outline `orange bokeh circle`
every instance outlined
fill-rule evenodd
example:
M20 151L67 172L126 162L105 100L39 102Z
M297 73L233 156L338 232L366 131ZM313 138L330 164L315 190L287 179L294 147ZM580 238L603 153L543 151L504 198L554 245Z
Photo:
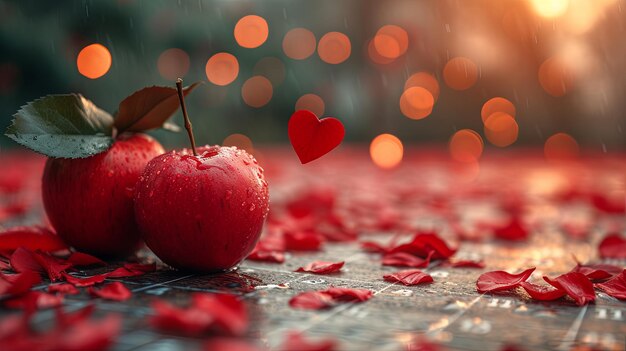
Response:
M444 68L443 73L444 80L449 87L455 90L466 90L472 87L477 82L478 76L478 69L476 64L470 59L463 57L455 57L447 62Z
M323 61L330 64L338 64L347 60L351 53L351 44L349 39L345 34L338 32L328 32L319 41L317 51L318 49L318 54Z
M224 86L230 84L237 78L239 71L239 65L236 57L228 53L223 52L213 55L207 62L205 68L205 72L208 80L212 83L220 86Z

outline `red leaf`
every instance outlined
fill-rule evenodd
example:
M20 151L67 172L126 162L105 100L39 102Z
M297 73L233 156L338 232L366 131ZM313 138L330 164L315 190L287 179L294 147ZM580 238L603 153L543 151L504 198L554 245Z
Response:
M382 264L388 266L412 267L415 268L426 268L430 263L431 258L435 251L431 251L429 255L424 259L405 252L401 252L391 253L385 254L382 259Z
M331 287L323 292L328 293L334 300L344 302L363 302L369 300L373 296L373 292L367 289L358 289L335 287Z
M337 342L331 339L326 339L314 342L304 339L302 333L293 331L288 333L285 339L281 345L277 350L284 351L292 351L296 350L301 351L332 351L337 350Z
M323 291L310 291L306 292L300 293L290 299L289 304L292 308L312 310L316 310L328 308L335 304L333 297L329 294Z
M99 289L92 287L88 288L88 292L91 296L98 297L109 300L118 301L124 301L130 298L132 295L131 291L121 282L114 282L109 284L108 284Z
M317 274L328 274L338 272L344 266L344 261L334 263L332 262L319 261L315 261L303 267L298 268L295 272L307 272Z
M384 276L384 280L392 282L399 282L407 286L417 285L425 283L433 282L433 278L428 274L416 269L412 270L405 270Z
M284 233L284 238L285 246L287 250L296 251L315 251L319 250L323 242L323 237L315 232L311 231L296 231L294 232L288 231Z
M256 249L246 258L253 261L260 261L269 262L282 263L286 260L283 252L275 251L270 251L256 250Z
M63 294L74 295L79 293L79 290L75 288L73 284L62 283L60 284L49 285L47 289L49 293L59 293Z
M106 263L98 258L91 255L79 252L74 252L65 260L75 266L81 267L85 266L100 265L106 265Z
M554 288L550 286L540 285L535 284L527 282L522 282L518 284L534 299L542 301L551 301L562 297L567 293L563 290L558 288Z
M238 299L232 295L220 294L196 293L192 295L192 302L188 308L178 308L162 300L155 300L152 305L155 314L150 320L150 324L155 328L159 330L192 336L199 336L203 334L216 331L225 334L237 336L242 334L246 331L248 324L248 319L245 305Z
M479 293L502 291L512 289L518 286L522 282L527 280L535 269L535 266L517 274L513 274L503 271L493 271L481 274L476 282L477 290Z
M463 260L456 260L454 261L450 261L445 265L447 266L455 268L478 268L480 269L485 268L485 264L483 261Z
M626 299L626 270L623 270L621 273L615 276L611 279L603 283L595 285L602 290L607 294L615 298L620 299Z
M608 235L603 239L599 245L599 252L601 258L605 258L626 259L626 239L622 238L619 234L615 233Z
M320 120L316 115L309 111L305 110L299 110L292 115L288 123L288 135L294 150L298 156L302 164L310 162L326 154L339 145L343 139L345 132L343 125L338 119L330 117L324 118Z
M0 295L13 295L13 296L22 294L28 291L35 285L41 282L41 277L38 273L30 271L26 271L21 273L12 275L7 275L0 273Z
M494 236L499 239L513 241L520 241L528 239L529 234L528 230L522 225L521 219L516 216L513 216L508 223L500 227L494 228Z
M106 273L83 278L79 277L73 276L65 272L62 273L62 274L66 281L76 287L85 287L94 285L102 282L107 278L108 274Z
M1 233L0 234L0 251L13 251L20 247L23 247L32 251L39 250L46 252L51 252L66 249L67 247L58 236L48 229L36 226L32 226L28 227L16 227L10 228Z
M203 350L206 351L260 351L263 350L254 345L242 340L237 339L219 338L212 338L203 344Z
M579 262L572 270L571 272L576 272L581 273L591 280L602 280L610 278L622 271L622 268L617 266L605 264L601 264L581 265Z
M580 306L584 305L595 300L595 291L591 282L584 274L576 272L570 272L559 276L553 280L546 276L543 277L546 282L558 289L562 289Z

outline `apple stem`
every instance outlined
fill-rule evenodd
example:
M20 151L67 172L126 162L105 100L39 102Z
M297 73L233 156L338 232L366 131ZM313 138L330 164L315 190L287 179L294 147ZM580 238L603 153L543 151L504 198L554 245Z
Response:
M181 107L185 123L185 127L187 131L191 146L194 156L198 156L196 149L195 141L193 133L192 125L187 112L185 103L184 99L183 88L182 86L183 80L179 77L176 82L177 89Z

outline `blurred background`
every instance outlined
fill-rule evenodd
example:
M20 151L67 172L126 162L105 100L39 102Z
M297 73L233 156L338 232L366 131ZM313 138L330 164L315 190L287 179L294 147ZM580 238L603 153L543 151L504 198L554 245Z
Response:
M314 1L278 0L256 1L222 0L13 1L1 0L0 5L0 129L4 130L17 110L27 102L47 94L78 92L113 114L120 100L147 85L174 85L175 77L183 77L186 83L206 81L186 99L198 142L261 145L287 143L287 122L295 109L309 109L321 116L334 116L345 124L347 141L371 146L372 140L392 149L414 144L448 144L452 157L462 161L479 157L484 149L536 147L556 155L574 155L583 150L610 153L625 149L626 65L626 0L395 0L318 0ZM186 134L157 131L156 136L167 146L186 145ZM7 137L0 137L1 148L15 146ZM173 119L182 126L180 112Z

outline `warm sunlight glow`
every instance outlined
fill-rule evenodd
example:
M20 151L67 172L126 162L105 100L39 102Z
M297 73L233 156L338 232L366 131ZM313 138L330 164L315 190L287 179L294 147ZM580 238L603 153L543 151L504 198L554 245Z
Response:
M532 4L534 9L539 16L547 18L554 18L559 17L566 13L568 9L569 4L569 0L532 0Z
M262 76L254 76L246 81L243 85L241 89L242 98L246 104L252 107L258 108L263 106L267 104L271 99L273 94L273 90L271 82L266 78Z
M112 60L111 54L107 48L100 44L91 44L82 49L78 55L77 60L77 65L79 73L88 78L95 79L102 77L108 72L111 66Z
M298 99L295 105L295 110L307 110L313 112L317 117L322 117L325 109L325 104L322 98L317 95L313 94L305 94Z
M403 154L403 146L401 141L393 135L389 134L381 134L372 140L370 147L370 155L373 162L379 167L385 169L393 168L399 165L402 160Z
M338 64L343 62L348 59L351 53L351 44L349 39L345 34L338 32L328 32L320 40L318 44L318 54L323 61L330 64Z
M241 18L237 23L234 29L234 35L235 39L239 45L245 48L255 48L260 46L268 39L268 25L265 19L256 15L249 15Z
M284 52L287 57L297 60L302 60L308 58L315 52L316 46L316 37L310 30L303 28L294 28L287 32L283 39L282 46Z
M230 84L237 78L239 71L239 65L237 59L231 54L223 52L214 55L208 60L205 69L207 79L212 83L220 86L224 86Z

